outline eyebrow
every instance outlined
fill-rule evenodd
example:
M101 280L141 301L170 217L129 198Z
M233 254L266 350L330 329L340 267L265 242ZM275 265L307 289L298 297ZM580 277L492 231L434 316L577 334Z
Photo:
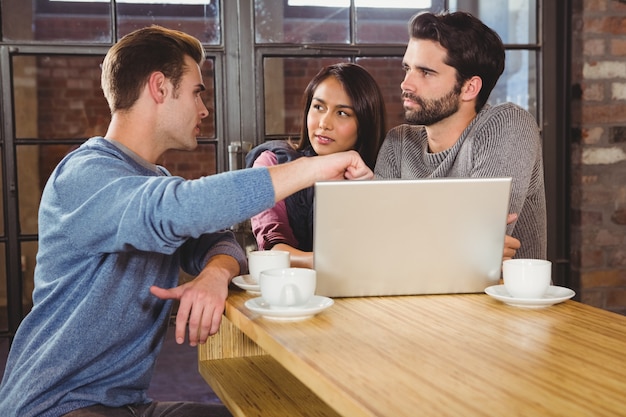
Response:
M339 108L345 108L349 109L354 110L354 107L352 106L347 105L343 104L340 104L334 107ZM317 97L312 97L312 101L314 100L324 104L326 105L327 104L324 100Z
M417 69L423 71L439 74L439 71L436 70L432 68L423 66L412 66L407 63L404 60L402 63L403 67L405 67Z

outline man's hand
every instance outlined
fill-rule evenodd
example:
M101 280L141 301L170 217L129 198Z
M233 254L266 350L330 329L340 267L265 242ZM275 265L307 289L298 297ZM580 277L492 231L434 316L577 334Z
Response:
M320 166L317 172L323 176L317 180L349 179L354 180L372 179L374 176L373 172L367 166L356 151L343 152L326 155L320 158L316 158L316 161Z
M176 318L175 338L178 344L183 344L187 325L189 329L189 345L194 346L205 343L209 336L215 334L219 328L224 310L225 302L228 295L228 285L230 281L239 271L239 265L234 258L224 255L217 255L210 260L198 276L192 281L170 289L164 289L153 285L150 289L151 293L161 299L172 299L179 300L179 306Z
M504 243L503 260L511 259L515 256L516 252L521 246L521 242L517 239L512 237L506 234ZM507 225L517 220L518 216L514 213L508 215L507 220Z

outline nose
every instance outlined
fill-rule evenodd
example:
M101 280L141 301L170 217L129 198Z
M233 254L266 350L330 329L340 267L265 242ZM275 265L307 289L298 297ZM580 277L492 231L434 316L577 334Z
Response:
M331 130L332 128L332 124L331 122L329 113L326 113L320 117L319 123L319 127L324 130Z
M411 79L411 72L407 71L404 76L403 80L400 85L402 92L407 91L414 92L415 90L415 86Z
M199 108L200 106L199 112L201 119L202 119L206 118L209 114L209 111L205 104L203 100L199 100Z

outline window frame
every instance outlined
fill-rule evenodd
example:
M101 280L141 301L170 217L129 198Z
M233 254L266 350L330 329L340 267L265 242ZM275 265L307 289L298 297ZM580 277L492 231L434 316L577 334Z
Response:
M222 172L229 168L228 144L253 140L256 144L265 134L263 72L263 57L298 56L366 56L371 57L395 55L402 56L406 45L373 44L351 45L255 45L254 0L222 0L220 9L222 26L221 45L205 46L206 54L215 58L215 122L217 149L217 171ZM570 25L571 5L543 0L537 0L539 68L538 122L543 131L544 141L544 153L548 215L549 257L556 266L553 277L556 285L564 285L575 288L575 283L569 283L569 100ZM7 42L0 40L0 113L2 117L0 128L0 150L4 233L0 235L0 243L5 249L9 323L8 333L0 330L0 336L12 337L24 314L21 304L22 293L20 251L22 243L37 240L37 235L21 235L19 222L16 153L14 114L12 107L11 63L13 54L57 54L104 55L111 44L89 44L54 42ZM20 3L12 0L10 6L15 7ZM117 30L113 26L112 35L117 36ZM241 163L244 154L238 154ZM11 14L10 8L2 13ZM547 91L543 86L552 86Z

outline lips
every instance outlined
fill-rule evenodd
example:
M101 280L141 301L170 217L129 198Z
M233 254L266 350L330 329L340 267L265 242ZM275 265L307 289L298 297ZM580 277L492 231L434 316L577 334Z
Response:
M403 93L402 96L404 106L409 105L416 105L420 104L420 101L418 97L410 93Z
M333 142L334 142L334 140L330 138L324 136L318 135L316 135L316 140L317 138L318 143L323 144L329 144Z

